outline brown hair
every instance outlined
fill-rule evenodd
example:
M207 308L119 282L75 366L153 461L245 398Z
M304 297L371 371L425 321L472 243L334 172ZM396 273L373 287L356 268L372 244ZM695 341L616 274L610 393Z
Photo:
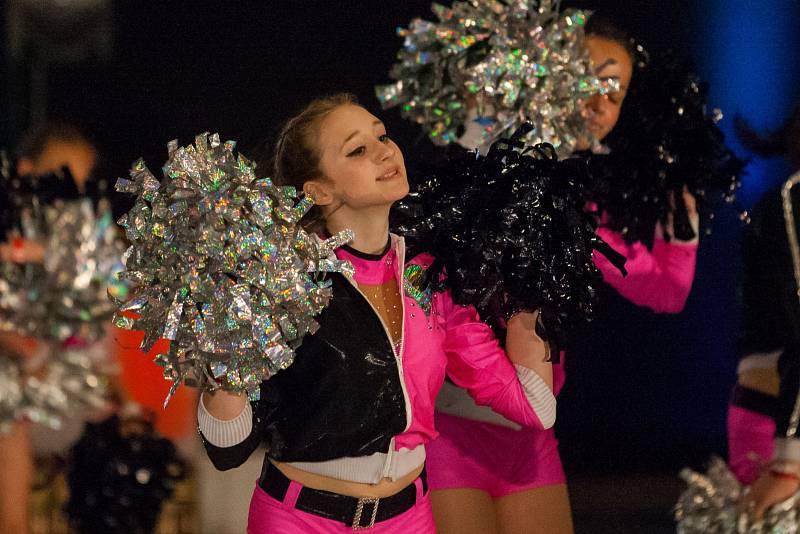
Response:
M16 157L22 159L36 160L42 155L49 142L58 141L72 143L83 143L93 147L92 142L82 133L80 129L73 125L65 122L51 121L37 124L24 133L16 148L15 153Z
M321 155L314 142L321 120L338 108L345 105L359 105L354 95L347 93L340 93L331 96L318 98L309 103L301 112L290 119L283 126L276 142L273 157L273 178L276 184L281 185L294 186L300 192L306 182L320 178L319 164ZM324 225L323 217L319 206L314 206L303 219L303 226L310 231L322 230Z

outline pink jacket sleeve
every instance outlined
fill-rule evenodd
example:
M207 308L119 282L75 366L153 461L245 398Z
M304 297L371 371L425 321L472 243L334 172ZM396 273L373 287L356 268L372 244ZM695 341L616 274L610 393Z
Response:
M440 305L440 321L445 332L444 349L447 359L447 374L456 385L465 389L478 405L489 406L497 413L523 426L544 429L545 425L532 407L531 395L538 395L543 398L550 396L554 405L555 399L549 388L542 381L537 391L526 391L521 382L515 367L499 344L490 327L481 321L474 307L457 305L452 300L448 291L437 295ZM548 428L553 423L548 421Z
M736 477L744 484L751 484L759 477L763 464L772 458L775 446L774 436L775 432L775 421L770 417L732 404L729 405L727 422L728 432L729 464Z
M594 263L602 273L604 280L617 290L624 298L637 305L647 307L658 313L679 313L684 307L692 286L695 270L698 244L673 241L669 243L660 238L656 239L652 250L648 250L641 242L627 244L622 235L602 226L596 233L613 248L625 256L627 260L625 267L629 274L625 277L601 254L595 253L593 257Z

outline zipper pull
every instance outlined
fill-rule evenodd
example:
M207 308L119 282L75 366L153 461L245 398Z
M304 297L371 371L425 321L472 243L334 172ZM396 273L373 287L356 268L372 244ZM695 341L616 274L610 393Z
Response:
M389 446L389 450L387 451L387 455L383 470L382 478L391 478L390 474L393 461L395 438L391 438Z

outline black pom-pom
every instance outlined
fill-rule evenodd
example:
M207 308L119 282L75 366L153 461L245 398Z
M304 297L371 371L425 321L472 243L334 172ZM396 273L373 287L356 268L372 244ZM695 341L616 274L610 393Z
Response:
M596 286L602 278L592 261L592 251L605 245L595 234L595 218L584 210L582 192L588 178L585 162L580 159L557 160L554 148L548 143L525 148L520 140L528 132L521 128L510 139L495 142L485 157L473 151L450 149L444 161L422 170L424 179L405 200L398 204L394 221L399 233L404 235L412 253L430 252L437 260L428 270L427 279L435 291L449 288L456 303L475 306L485 321L493 327L501 340L506 318L520 310L539 310L549 341L560 348L567 348L569 331L591 318ZM607 252L616 261L621 260L609 248Z
M143 534L153 532L161 510L162 503L172 495L176 481L184 477L186 466L178 458L171 442L156 435L151 423L144 421L122 423L116 415L103 422L87 425L84 434L71 450L67 474L70 496L66 509L72 533L130 533Z
M676 58L672 52L656 56L650 55L647 62L637 67L617 125L605 141L611 153L589 156L591 171L594 177L591 194L599 209L607 214L607 227L622 233L628 243L639 241L651 248L657 222L664 223L675 204L674 229L676 238L686 240L694 237L681 197L684 189L696 197L701 217L711 217L712 195L718 193L729 203L734 202L745 165L725 144L723 134L716 124L721 114L707 109L707 86L694 75L689 64Z

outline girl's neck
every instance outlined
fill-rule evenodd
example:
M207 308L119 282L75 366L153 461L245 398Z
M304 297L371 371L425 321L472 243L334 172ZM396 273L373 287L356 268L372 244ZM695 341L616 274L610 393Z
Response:
M355 250L370 254L380 254L385 248L389 231L389 212L390 206L379 206L357 210L352 210L345 206L327 216L326 227L331 236L341 231L347 229L353 230L355 238L349 245Z

